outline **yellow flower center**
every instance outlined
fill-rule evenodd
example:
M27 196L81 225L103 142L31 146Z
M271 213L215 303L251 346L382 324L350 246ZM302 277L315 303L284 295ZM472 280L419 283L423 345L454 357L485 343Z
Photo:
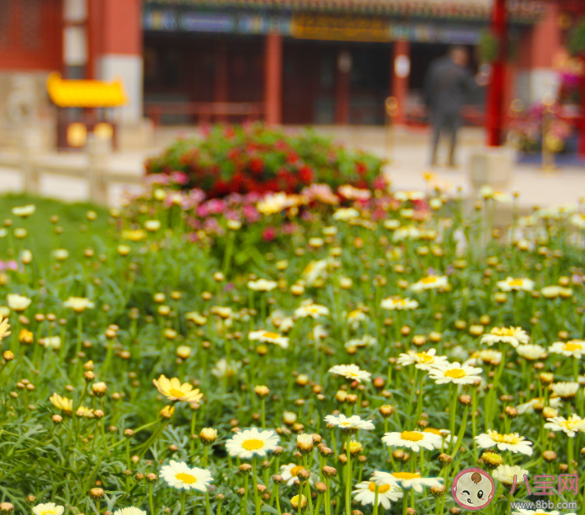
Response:
M178 398L182 398L185 394L186 393L182 391L174 388L171 388L168 393L169 393L170 396Z
M507 434L491 433L490 435L492 439L496 442L501 443L505 443L515 445L519 443L521 439L517 436L512 434Z
M423 432L427 433L431 433L440 436L442 436L441 432L437 429L433 428L426 427Z
M417 356L420 362L424 364L429 363L433 361L433 357L429 355L429 354L425 352L420 352L422 353L417 353Z
M277 333L271 332L265 332L263 335L263 337L270 339L277 339L281 337L281 335Z
M401 479L407 480L412 479L416 479L421 478L421 475L417 473L401 472L395 472L391 474L396 478Z
M304 470L304 467L301 465L297 465L290 470L291 476L296 477L301 470Z
M412 431L405 431L401 433L401 439L416 442L422 440L424 437L421 433Z
M386 484L382 485L378 485L378 493L385 493L390 490L391 486ZM375 492L376 490L376 483L372 481L369 485L368 488L371 492Z
M498 336L511 336L511 337L515 336L515 330L512 328L496 328L492 329L491 334Z
M181 472L176 475L176 478L184 483L190 484L194 484L197 480L193 475L186 473Z
M40 515L54 515L56 514L56 510L54 509L47 509L40 512Z
M264 445L264 441L257 439L250 439L243 442L242 446L245 450L249 451L261 449Z
M518 287L523 285L523 280L521 279L512 279L509 283L510 286L518 286Z
M564 345L565 350L570 351L580 350L582 349L582 345L578 343L574 343L570 342Z
M564 422L559 423L566 428L571 430L579 426L582 422L582 420L576 418L574 419L570 418Z
M467 375L465 371L466 370L456 368L445 371L444 375L451 378L458 379L465 377Z
M421 282L424 284L431 284L437 281L436 277L434 276L431 276L423 278Z

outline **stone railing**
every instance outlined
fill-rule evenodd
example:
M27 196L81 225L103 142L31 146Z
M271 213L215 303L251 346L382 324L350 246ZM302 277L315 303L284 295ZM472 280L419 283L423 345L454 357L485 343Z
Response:
M51 196L50 192L41 192L41 177L46 174L82 179L87 180L88 200L103 205L111 204L109 193L110 186L114 184L135 185L143 185L143 176L140 174L115 170L111 168L112 150L111 141L90 137L87 143L84 155L77 154L78 159L70 160L56 159L52 156L42 152L36 132L30 131L22 135L18 152L0 154L0 168L21 172L23 190L28 193L39 195L45 194Z

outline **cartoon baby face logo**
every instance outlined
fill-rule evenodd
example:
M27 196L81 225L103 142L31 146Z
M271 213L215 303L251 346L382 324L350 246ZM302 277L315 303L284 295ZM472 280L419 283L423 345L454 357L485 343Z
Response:
M462 508L466 510L474 511L482 509L488 506L493 498L495 489L493 480L489 474L483 470L478 468L469 468L460 472L455 478L452 485L452 495L456 503Z

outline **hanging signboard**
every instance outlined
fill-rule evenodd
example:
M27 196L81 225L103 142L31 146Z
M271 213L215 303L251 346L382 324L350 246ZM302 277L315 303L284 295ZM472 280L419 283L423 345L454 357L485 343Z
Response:
M292 18L291 33L295 38L350 41L389 41L389 23L387 19L381 17L342 15L331 15L316 13L295 13Z
M272 32L301 39L344 41L385 42L404 40L415 42L458 44L477 44L481 25L475 24L446 24L396 21L384 16L359 16L316 13L252 13L244 11L197 11L165 8L167 9L145 9L143 16L143 28L147 31L191 33L267 34Z

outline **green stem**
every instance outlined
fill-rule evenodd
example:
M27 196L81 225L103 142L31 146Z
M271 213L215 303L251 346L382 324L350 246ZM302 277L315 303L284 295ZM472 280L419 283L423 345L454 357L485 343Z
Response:
M257 489L258 483L256 465L256 456L254 455L252 459L253 482L254 496L256 515L260 515L260 501L258 493L258 487Z

